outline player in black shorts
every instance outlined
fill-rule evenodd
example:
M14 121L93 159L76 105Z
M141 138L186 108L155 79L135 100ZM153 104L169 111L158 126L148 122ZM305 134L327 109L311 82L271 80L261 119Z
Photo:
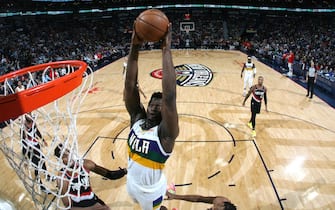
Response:
M264 98L265 106L265 110L268 111L267 106L267 90L265 86L263 84L264 79L263 76L259 76L258 78L258 82L257 84L252 86L249 91L245 97L245 98L242 105L244 106L246 101L251 94L252 94L251 105L251 118L249 122L248 121L248 125L252 130L252 137L256 137L255 124L256 126L256 114L260 113L261 107L261 103L263 98Z

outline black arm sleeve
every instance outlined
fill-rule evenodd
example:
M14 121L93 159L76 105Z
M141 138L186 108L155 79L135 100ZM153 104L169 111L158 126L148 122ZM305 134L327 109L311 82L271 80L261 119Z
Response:
M108 172L103 176L105 177L112 180L120 179L121 178L127 174L127 171L124 169L119 169L121 170L113 171L108 170Z
M265 92L264 95L264 102L266 106L267 104L267 92Z
M33 124L32 128L31 128L34 132L35 130L34 134L34 138L39 137L41 139L43 139L42 135L38 128L37 128L36 124Z
M36 134L39 138L43 139L43 138L39 130L39 129L36 128Z

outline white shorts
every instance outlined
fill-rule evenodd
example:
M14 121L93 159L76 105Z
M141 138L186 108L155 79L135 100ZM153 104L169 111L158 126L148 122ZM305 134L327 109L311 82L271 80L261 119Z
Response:
M162 174L160 179L159 182L158 182L153 185L147 186L149 185L140 185L134 181L137 180L131 176L127 175L127 190L130 197L136 202L140 204L142 210L159 210L162 203L163 202L167 187L167 182L166 178L164 174Z
M251 88L251 87L253 83L254 75L253 71L246 71L244 75L244 88L245 90L248 85L248 89Z

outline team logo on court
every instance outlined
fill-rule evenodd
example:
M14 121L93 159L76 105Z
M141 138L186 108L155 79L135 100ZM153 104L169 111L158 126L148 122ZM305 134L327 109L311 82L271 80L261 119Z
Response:
M205 86L210 83L213 77L213 74L211 70L207 67L201 64L185 64L181 65L175 66L176 76L176 81L179 86ZM162 69L159 69L152 71L150 75L155 78L162 79Z

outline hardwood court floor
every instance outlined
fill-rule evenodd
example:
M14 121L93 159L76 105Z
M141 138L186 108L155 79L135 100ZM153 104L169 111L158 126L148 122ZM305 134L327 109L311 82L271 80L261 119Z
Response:
M166 164L165 172L169 182L174 182L177 186L177 194L199 194L207 196L222 195L229 197L241 210L257 210L294 209L298 210L315 209L320 210L335 209L335 110L315 96L311 101L305 97L306 91L302 87L256 60L257 75L264 75L264 85L268 88L268 103L269 113L265 112L263 103L262 112L257 116L256 123L257 139L250 138L251 131L246 124L250 117L250 98L245 107L241 106L243 100L242 93L243 81L240 77L241 67L247 56L237 51L191 51L173 51L174 65L187 64L202 64L210 68L214 75L212 80L206 87L177 87L177 103L180 120L180 134L177 140L173 154ZM122 73L123 58L94 73L94 87L85 100L77 120L81 154L110 169L127 166L126 141L129 129L129 117L125 109L122 97L123 86ZM139 209L138 205L134 204L128 196L125 188L126 178L114 181L104 179L92 173L91 183L96 194L113 209ZM31 200L1 154L2 166L0 189L0 197L10 199L18 209L32 209ZM139 83L148 98L142 98L145 106L152 92L160 90L161 81L149 75L152 70L161 68L161 51L141 52L139 62ZM209 208L210 204L190 203L183 201L163 201L169 209L176 208L180 210L201 209Z

